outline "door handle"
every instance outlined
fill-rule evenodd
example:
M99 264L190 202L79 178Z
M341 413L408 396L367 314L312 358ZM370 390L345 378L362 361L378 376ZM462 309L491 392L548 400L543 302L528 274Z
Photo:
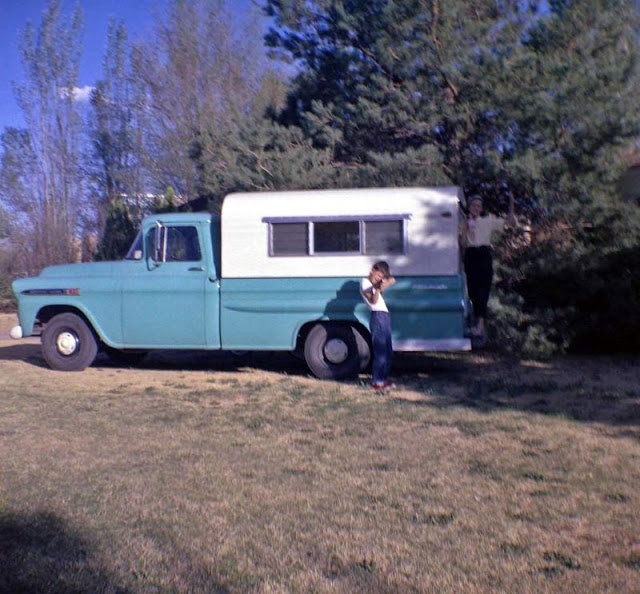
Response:
M202 266L195 266L189 268L188 271L195 271L202 272L204 271L204 267Z

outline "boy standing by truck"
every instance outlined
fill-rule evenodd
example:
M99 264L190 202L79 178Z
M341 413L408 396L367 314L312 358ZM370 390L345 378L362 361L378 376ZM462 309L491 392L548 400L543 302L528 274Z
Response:
M390 314L382 293L395 283L395 279L391 276L389 266L386 261L378 261L372 267L368 276L362 279L360 285L360 291L370 311L370 326L372 345L372 388L376 390L386 389L396 387L388 379L391 368L391 362L393 351L391 333L391 321Z

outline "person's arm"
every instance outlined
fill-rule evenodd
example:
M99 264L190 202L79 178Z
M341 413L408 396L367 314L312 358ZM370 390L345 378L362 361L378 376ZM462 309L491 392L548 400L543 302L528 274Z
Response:
M387 277L379 282L363 289L362 293L367 301L372 304L376 304L379 299L380 293L389 287L393 285L396 281L394 277Z
M458 229L458 242L460 247L464 247L466 243L466 220L465 218L464 224L459 224Z
M365 298L368 302L372 304L376 304L379 298L379 291L377 290L372 286L371 286L363 292L363 294Z
M394 277L390 276L382 280L380 284L379 285L379 290L382 291L388 288L394 284L395 284L396 280Z
M374 285L370 283L367 286L366 282L362 286L361 293L368 303L374 304L377 303L379 296L379 292Z
M508 214L506 220L506 224L513 228L517 223L515 215L515 207L513 193L510 194L509 209Z

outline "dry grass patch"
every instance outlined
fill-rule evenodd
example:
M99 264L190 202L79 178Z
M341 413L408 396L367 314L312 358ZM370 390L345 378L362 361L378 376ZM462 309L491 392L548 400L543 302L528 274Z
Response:
M637 514L640 477L640 402L637 360L566 360L543 364L503 360L493 354L398 358L396 370L401 387L390 398L373 394L358 382L340 384L309 379L301 365L282 356L240 362L210 355L158 355L136 369L117 368L103 361L81 374L53 372L44 367L35 341L21 346L0 340L0 591L113 592L551 592L640 591L640 521Z

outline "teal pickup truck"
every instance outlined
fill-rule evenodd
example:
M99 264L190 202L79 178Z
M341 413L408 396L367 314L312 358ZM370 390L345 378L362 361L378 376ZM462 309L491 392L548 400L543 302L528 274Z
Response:
M392 313L395 351L469 350L471 342L465 336L466 294L458 243L459 191L453 187L299 191L231 194L225 198L220 216L207 213L171 213L145 217L139 233L126 257L120 261L47 266L37 277L18 279L12 284L18 303L19 325L11 330L15 339L40 333L43 357L53 370L80 371L91 365L100 349L117 359L136 359L155 349L175 349L250 351L285 350L301 354L314 375L326 379L353 376L367 368L370 358L367 309L359 293L359 282L376 260L387 259L397 282L385 297Z

